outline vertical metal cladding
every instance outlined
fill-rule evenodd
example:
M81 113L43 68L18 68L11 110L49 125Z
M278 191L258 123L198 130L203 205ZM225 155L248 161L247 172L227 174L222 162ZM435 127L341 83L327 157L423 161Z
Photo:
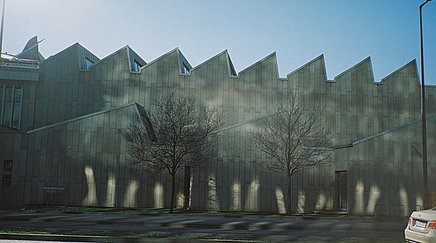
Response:
M420 140L416 135L420 133L419 85L415 61L411 61L379 82L375 82L370 58L365 59L331 80L327 80L323 54L282 78L279 77L275 52L237 73L226 50L195 67L191 66L180 50L176 48L153 61L147 63L128 46L100 60L80 45L76 44L45 60L41 67L41 80L37 83L34 111L29 113L35 114L34 126L25 139L15 142L13 146L1 146L2 154L16 154L18 175L14 183L22 185L23 190L14 195L17 205L53 203L68 205L123 207L167 207L169 203L169 177L164 173L154 178L130 167L126 150L127 143L121 134L135 110L143 108L149 115L153 114L153 103L155 99L170 93L195 97L200 112L211 106L218 107L226 117L226 128L220 134L216 155L207 162L205 167L192 169L190 207L197 210L221 210L308 213L307 212L344 209L351 214L382 215L405 215L422 205L421 185ZM285 177L259 169L251 161L267 159L261 154L252 152L248 146L247 135L251 130L260 127L276 103L286 103L292 94L300 95L308 103L321 103L327 107L325 120L333 136L334 149L330 158L326 163L295 176L292 186L293 209L286 208L287 188ZM436 88L427 86L429 109L429 147L434 146L435 131L434 107ZM430 192L436 192L435 161L435 152L429 152L429 166ZM183 170L179 175L176 205L182 207L184 197ZM1 193L6 193L3 185Z

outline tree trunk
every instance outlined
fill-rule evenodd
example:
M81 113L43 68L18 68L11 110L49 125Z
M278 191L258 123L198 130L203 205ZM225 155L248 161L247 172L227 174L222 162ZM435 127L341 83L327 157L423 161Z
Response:
M175 196L175 182L176 176L172 174L171 175L171 190L170 207L170 213L172 213L174 208Z
M184 207L185 209L189 209L190 205L189 206L190 192L190 179L191 175L190 170L190 166L185 166L184 169L185 170L184 173Z
M288 212L289 216L292 212L291 213L292 205L292 184L291 186L292 181L292 177L288 175L287 178L288 181L287 186L287 200Z

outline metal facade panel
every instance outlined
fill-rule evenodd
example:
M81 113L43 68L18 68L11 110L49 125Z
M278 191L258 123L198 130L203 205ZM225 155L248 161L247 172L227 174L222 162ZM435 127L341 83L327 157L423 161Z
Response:
M154 100L171 92L196 97L199 110L212 105L222 109L226 117L226 126L241 124L248 120L264 116L271 111L275 102L286 103L291 94L296 93L310 103L321 103L326 105L328 123L334 136L334 144L345 144L419 120L419 87L415 62L410 62L385 78L379 83L374 83L371 61L367 58L336 77L334 81L327 81L323 56L318 57L281 79L278 75L276 58L274 53L240 72L238 77L232 77L229 72L228 52L224 51L182 75L181 62L187 61L178 49L174 50L143 66L138 73L132 72L132 60L139 57L128 46L101 60L93 59L97 62L87 71L81 70L82 58L94 55L76 44L45 61L41 68L42 80L36 84L39 88L30 87L32 98L22 100L29 104L25 113L36 117L22 118L28 128L37 128L137 101L152 115ZM128 119L122 118L122 109L61 125L60 133L41 131L29 135L28 145L22 147L17 140L17 146L27 150L27 159L20 158L20 163L26 163L26 181L35 183L31 186L17 181L17 185L25 186L26 195L17 200L36 203L41 201L38 185L61 181L68 190L65 200L74 205L138 206L143 207L167 206L169 191L168 176L162 175L155 181L143 175L137 176L130 173L125 151L127 144L117 130L128 125ZM419 205L420 192L413 189L414 182L420 177L419 150L421 141L414 135L420 132L419 127L411 126L397 131L393 131L350 148L337 149L325 165L304 172L294 178L292 199L293 205L292 212L310 212L314 210L335 210L335 171L348 170L348 212L356 214L403 214ZM206 168L196 169L192 172L192 192L191 205L192 209L279 211L284 209L280 202L287 199L285 178L263 171L250 163L254 159L263 159L261 154L252 155L246 146L246 133L264 123L261 119L225 131L220 138L221 145L216 158L210 161ZM88 195L90 185L84 170L86 165L90 165L96 186L95 192L97 200ZM435 113L436 88L427 86L429 114ZM435 174L435 161L429 159L429 175ZM47 174L65 174L57 178ZM429 133L435 135L434 128L429 128ZM430 159L436 154L429 154ZM435 142L431 139L429 146Z

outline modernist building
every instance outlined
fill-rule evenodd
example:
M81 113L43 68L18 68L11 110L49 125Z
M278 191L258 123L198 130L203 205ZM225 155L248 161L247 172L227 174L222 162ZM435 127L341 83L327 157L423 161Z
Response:
M37 39L32 38L21 53L15 56L2 54L0 69L0 205L4 207L19 207L31 204L122 207L167 207L169 203L169 177L165 173L153 179L141 171L135 171L130 167L123 132L133 116L145 116L153 111L153 101L157 98L173 92L182 95L195 97L199 109L212 106L218 107L226 116L226 123L220 134L217 156L207 162L207 167L193 169L190 175L190 194L184 193L183 171L178 182L177 206L181 207L185 198L189 196L189 207L194 210L229 210L303 213L318 210L342 210L352 214L385 215L407 215L411 211L422 206L422 170L419 81L415 60L411 61L378 82L374 80L370 58L365 59L337 76L332 81L327 79L324 60L322 54L283 78L279 77L275 52L237 73L228 54L225 50L194 68L177 48L148 63L127 46L101 60L78 43L46 59L39 53ZM246 145L247 134L269 116L275 102L285 102L292 93L300 94L308 102L316 102L327 106L326 121L333 136L334 149L328 162L296 176L292 185L293 209L286 208L286 179L257 167L252 161L262 159L252 156ZM436 150L432 149L436 142L435 117L436 87L426 86L428 108L429 186L431 198L436 204Z

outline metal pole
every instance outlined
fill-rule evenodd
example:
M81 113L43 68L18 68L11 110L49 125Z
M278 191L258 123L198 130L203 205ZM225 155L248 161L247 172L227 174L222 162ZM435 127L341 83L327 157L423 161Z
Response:
M0 36L0 62L1 60L2 47L3 39L4 26L5 12L6 0L3 0L2 15L1 23Z
M419 13L420 47L420 60L421 82L422 82L421 87L421 112L422 118L421 116L422 122L422 143L423 149L422 147L423 170L423 208L426 209L428 208L428 183L427 160L427 154L426 121L425 98L424 65L423 42L422 14L422 8L425 4L432 0L427 0L419 6Z

